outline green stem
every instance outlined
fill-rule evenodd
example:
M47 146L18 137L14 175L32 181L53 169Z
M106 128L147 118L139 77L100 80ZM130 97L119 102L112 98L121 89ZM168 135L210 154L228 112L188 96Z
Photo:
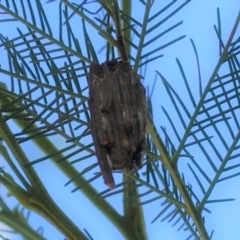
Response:
M150 116L149 117L147 123L147 129L152 138L155 145L158 149L161 155L162 161L162 162L168 170L172 177L175 184L181 195L184 200L186 208L187 213L190 215L201 237L201 239L208 240L210 239L207 232L201 217L201 215L197 210L186 188L184 183L181 178L177 167L177 163L172 160L167 151L162 141ZM197 237L195 232L192 232L193 236Z
M134 198L131 200L126 200L132 197L140 194L136 185L137 182L124 174L124 182L127 181L124 188L125 188L123 199L128 201L123 202L124 215L124 219L128 222L133 225L133 230L136 235L136 240L143 240L148 239L146 231L145 221L142 207L140 204L140 198ZM121 23L120 12L115 10L115 14L117 17L115 20L116 27L117 37L121 36L123 41L124 41L124 38L130 40L131 38L131 29L128 27L131 25L131 21L129 18ZM132 1L126 0L122 0L122 12L127 15L131 17ZM129 43L124 42L124 48L125 54L127 57L127 53L131 54L131 47ZM117 1L115 0L115 5L117 5ZM127 28L127 30L123 31L121 30Z
M30 162L27 157L22 150L8 126L4 121L3 117L0 113L0 120L1 124L0 133L3 139L7 144L9 148L19 163L22 169L26 175L31 184L31 188L27 192L19 187L14 185L9 182L5 182L5 184L13 195L16 197L23 206L42 215L61 231L64 235L70 239L87 239L86 237L66 215L62 211L54 202L50 196L33 168L34 167L23 167ZM4 180L1 176L1 180L4 184Z
M18 233L19 233L27 240L47 240L41 234L32 229L30 225L26 222L20 219L19 217L12 213L13 214L8 214L4 212L1 212L0 215L0 221L10 227Z
M93 21L89 18L80 10L79 10L72 5L69 1L65 0L61 0L64 4L78 14L83 20L87 22L99 32L112 46L117 46L117 43L115 39L106 31L105 31L100 27Z
M131 26L131 19L127 18L126 17L125 21L122 21L122 29L127 29L123 31L122 30L122 34L124 38L125 39L131 41L131 29L128 27ZM126 0L122 0L122 12L127 15L130 16L131 16L132 5L132 1ZM126 51L127 53L131 53L131 45L125 41L125 45Z
M130 178L126 175L124 175L124 183L126 180L126 183L124 187L125 188L123 197L125 201L123 202L124 210L124 217L125 221L129 223L129 225L132 225L132 230L135 234L136 236L135 240L147 240L148 238L147 236L145 223L144 218L143 210L141 205L140 204L140 198L134 198L131 200L127 200L128 199L134 196L140 195L138 189L136 185L136 181Z
M106 201L95 197L99 194L90 184L86 184L86 179L82 176L80 176L74 180L73 180L73 184L77 187L81 185L84 185L80 190L92 203L95 206L106 216L125 237L127 239L136 239L136 235L132 230L132 225L127 223L123 217ZM64 161L60 163L56 162L64 156L61 153L50 158L53 164L54 163L56 167L62 171L69 179L73 179L76 175L79 175L79 173L68 161ZM32 140L38 147L40 149L44 152L46 156L57 152L58 150L54 144L46 137L36 138L32 139ZM17 119L13 119L16 124L22 129L24 129L29 125L28 121ZM7 96L1 99L3 106L9 104L16 99L12 97ZM41 134L39 129L35 124L30 127L29 131L30 130L35 130L32 132ZM19 109L19 105L16 103L10 108ZM20 114L26 114L26 112L21 112ZM4 91L5 95L8 92ZM24 170L27 167L23 167Z
M118 2L117 0L113 0L113 19L115 23L116 32L116 36L118 44L118 49L119 55L123 60L128 61L128 58L125 46L125 42L123 38L122 28L121 23L120 11L119 7Z
M139 67L140 61L141 59L143 46L146 34L148 21L151 7L152 5L152 1L150 0L148 0L146 4L145 11L145 13L143 21L142 29L140 39L138 46L137 54L135 59L136 59L134 67L136 73Z

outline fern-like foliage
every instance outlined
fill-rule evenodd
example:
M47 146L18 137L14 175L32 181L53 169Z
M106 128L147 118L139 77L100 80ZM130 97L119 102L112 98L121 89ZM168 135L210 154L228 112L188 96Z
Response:
M0 180L23 206L33 211L37 211L59 229L69 239L89 239L90 235L79 230L60 210L51 199L32 166L46 160L52 160L70 180L65 184L74 183L76 187L72 191L81 190L118 228L127 239L147 239L142 210L142 205L158 200L162 205L153 221L158 219L167 220L179 229L189 230L187 239L210 239L210 235L204 225L204 210L208 211L207 204L211 202L226 201L230 199L211 199L211 193L216 185L220 182L239 175L238 169L239 165L236 160L239 155L239 122L238 118L239 94L239 50L240 40L234 37L240 17L238 18L226 45L221 38L220 19L216 31L221 48L219 61L204 91L200 83L200 95L197 99L192 92L179 59L177 63L189 96L188 104L181 100L181 95L159 71L156 76L161 79L182 126L181 130L184 134L180 135L175 123L163 105L162 109L175 135L171 137L163 126L160 134L153 121L153 114L150 95L148 101L149 106L147 148L144 160L144 170L139 174L125 174L124 180L120 180L115 190L96 191L93 186L101 175L98 171L91 135L88 107L88 68L92 61L100 62L119 57L128 58L136 71L143 75L147 64L163 56L160 51L185 37L179 36L153 50L150 45L182 24L182 22L176 23L160 33L158 29L186 5L189 1L179 4L173 1L152 14L153 0L139 1L138 6L143 9L144 15L142 19L131 14L132 1L123 0L120 8L116 0L99 0L95 2L84 1L80 3L63 0L59 3L59 15L58 30L56 34L55 23L51 24L40 0L32 1L4 1L0 2L0 9L13 19L6 18L5 21L14 20L24 24L25 28L17 28L18 36L10 39L0 33L0 47L5 47L8 60L8 67L0 68L4 78L0 88L1 107L0 112L1 129L0 134L21 167L21 172L7 153L6 149L1 145L2 153L21 184L14 181L2 169ZM21 146L32 141L44 152L45 156L30 161L24 154ZM123 215L119 214L104 198L119 194L124 196ZM67 142L60 151L51 140L51 136L60 136ZM180 172L180 163L187 160L192 177ZM21 130L13 133L9 127L13 120ZM99 54L95 41L99 41L102 48ZM121 37L124 42L124 49L118 44ZM188 110L189 101L192 105L193 113ZM226 134L233 142L226 142ZM200 151L199 157L194 154L195 150ZM80 163L77 170L72 164ZM77 17L77 25L72 23ZM192 40L192 42L197 57L197 52ZM96 196L101 196L101 202ZM35 200L29 203L29 198ZM162 17L163 12L166 16Z

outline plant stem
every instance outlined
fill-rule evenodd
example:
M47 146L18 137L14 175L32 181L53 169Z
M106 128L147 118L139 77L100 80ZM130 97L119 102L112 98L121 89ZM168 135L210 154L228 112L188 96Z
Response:
M26 222L20 219L22 218L13 213L12 214L8 214L4 212L1 212L0 215L0 221L10 227L18 233L22 235L26 240L48 240L45 238L39 233L31 228L31 227L26 220Z
M124 218L129 224L133 225L133 230L137 236L136 240L143 240L148 239L146 231L145 221L142 207L140 204L140 198L135 198L131 200L128 200L127 199L138 195L139 193L137 186L137 182L124 174L123 179L124 177L124 182L126 181L123 197L124 200L127 200L123 202ZM116 8L115 9L115 15L118 16L115 20L117 36L119 40L119 36L123 42L124 39L131 40L131 29L128 27L131 25L131 21L128 17L125 21L121 21L119 9L117 13ZM127 15L131 17L132 1L126 0L122 0L122 12ZM124 51L125 57L127 60L127 53L131 56L131 48L130 44L123 43L122 52ZM117 6L117 2L116 0L114 2ZM123 31L121 30L127 28L127 30Z
M132 231L135 232L136 238L134 239L139 240L147 240L148 238L147 236L146 229L143 212L142 206L140 204L140 198L136 197L131 200L127 200L127 199L138 195L139 193L138 189L136 185L137 182L133 179L130 178L126 175L124 175L124 183L126 180L126 183L124 187L125 188L123 198L125 200L123 204L124 208L124 217L125 221L129 223L129 225L132 225Z
M133 226L132 223L127 223L123 217L106 201L102 199L97 198L98 192L89 184L83 184L87 182L83 176L79 176L79 177L73 180L73 184L77 187L81 185L85 185L79 190L92 202L92 204L96 207L107 217L124 236L127 239L137 239L135 234L132 230ZM69 179L73 179L77 175L79 175L79 173L68 161L64 161L60 163L56 163L59 159L63 158L63 154L58 154L51 157L50 160L54 163L56 167L62 171ZM46 137L42 137L38 138L31 139L46 155L50 155L57 152L58 150L54 144ZM23 120L15 118L14 121L21 129L25 129L28 125L28 121ZM16 100L15 98L7 96L2 99L2 106L6 105ZM30 127L29 131L30 130L35 130L33 131L35 134L41 132L35 124ZM11 108L19 109L19 104L15 103ZM22 168L26 170L23 163L21 164ZM8 94L6 90L4 90L4 94ZM21 114L26 114L26 112L22 112ZM48 205L48 201L44 204ZM47 214L44 211L43 214ZM51 216L47 216L48 219ZM54 221L58 221L56 218ZM68 239L74 239L73 237ZM7 134L12 134L11 132Z
M180 176L176 163L172 160L167 151L162 141L150 116L149 116L147 124L147 129L153 140L155 145L158 149L160 153L162 158L162 162L168 170L172 177L174 182L182 196L184 200L186 208L187 213L190 215L201 237L201 239L208 240L210 239L207 232L201 217L201 215L197 210L193 203L191 198ZM197 237L195 232L192 232L193 235Z
M9 190L23 205L25 207L40 214L49 221L63 233L67 238L72 239L87 239L86 237L66 215L62 211L55 203L49 195L43 184L33 168L34 167L24 167L29 161L21 148L17 142L14 136L5 122L3 117L0 113L0 120L1 124L0 133L3 139L7 144L9 148L22 168L31 184L31 188L27 192L19 187L15 186L9 182L5 182L9 185Z

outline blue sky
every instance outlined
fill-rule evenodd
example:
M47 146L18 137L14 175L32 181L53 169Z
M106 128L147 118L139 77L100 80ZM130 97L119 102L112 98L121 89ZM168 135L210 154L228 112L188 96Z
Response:
M190 3L158 30L163 31L173 24L183 20L183 24L165 37L161 38L161 42L157 42L150 48L156 48L179 36L186 35L186 38L165 49L161 52L164 56L148 66L146 78L143 85L152 87L156 69L181 93L182 99L186 101L181 76L177 66L175 58L178 58L181 62L192 90L196 96L199 95L197 69L194 53L189 38L193 39L198 51L200 61L201 73L204 88L206 85L218 60L218 42L213 27L217 22L217 17L216 10L219 6L222 20L223 40L227 41L236 17L239 11L239 1L227 0L195 0ZM123 240L123 238L105 217L89 203L85 196L79 192L71 193L74 185L64 186L68 179L57 170L50 161L45 161L36 165L37 170L52 196L60 206L77 225L81 229L86 228L90 233L94 239L112 240L111 239ZM213 204L209 207L213 214L204 214L207 221L207 228L209 232L214 228L214 240L236 239L240 239L239 217L240 209L240 194L238 190L238 178L236 178L220 184L213 193L213 198L235 198L236 202ZM144 207L148 235L150 240L157 240L159 239L170 240L186 239L187 235L183 231L177 232L177 228L173 228L166 222L162 223L159 220L153 224L149 224L160 210L160 202L155 202ZM161 111L160 106L168 108L173 117L175 113L171 109L171 105L168 105L167 96L159 80L157 81L152 99L154 110L154 119L157 127L162 126L168 126L168 123ZM30 222L35 229L41 226L44 230L44 236L48 239L63 239L63 236L47 222L33 213L30 217ZM46 12L50 19L51 24L55 30L58 25L58 1L44 5ZM1 23L1 28L0 33L6 36L12 37L17 35L16 27L16 23ZM34 151L27 151L28 159L35 160L44 154L34 147L36 146L28 144L25 149L34 149ZM121 212L121 198L116 196L108 199L110 203ZM16 206L16 201L12 198L6 198L6 191L2 185L0 189L1 196L5 198L10 206ZM161 4L165 5L168 1L155 0L153 11L156 11L161 8ZM57 139L53 139L60 149L65 145L64 140ZM101 189L105 188L102 179L99 179L94 185ZM6 171L10 170L0 155L0 163ZM141 19L140 9L133 8L134 13ZM12 240L21 240L22 238L15 235L7 237ZM7 67L4 59L0 60L2 68ZM94 46L100 50L101 44ZM1 82L4 78L1 73ZM1 234L7 238L6 233ZM7 16L0 16L1 19ZM4 49L0 49L1 54ZM184 163L181 167L184 169ZM19 28L21 24L17 24Z

